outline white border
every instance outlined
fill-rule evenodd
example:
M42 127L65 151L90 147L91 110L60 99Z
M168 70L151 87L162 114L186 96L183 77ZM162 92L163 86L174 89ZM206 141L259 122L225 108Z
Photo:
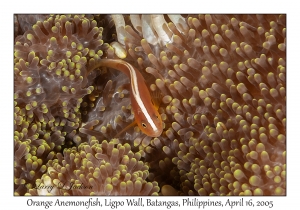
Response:
M0 163L1 167L0 174L1 178L0 187L1 209L16 209L19 207L23 209L35 208L26 206L27 197L13 197L13 152L13 74L12 70L13 66L13 13L105 13L109 14L114 13L187 13L287 13L287 43L288 54L287 65L287 121L287 156L288 160L287 167L287 197L253 197L254 200L274 200L275 206L271 209L281 209L285 207L292 207L291 209L299 209L299 188L300 186L298 176L300 174L299 165L299 156L300 142L298 130L299 126L298 122L300 109L299 96L300 89L299 85L300 71L298 63L299 61L299 15L298 6L292 2L275 0L249 1L234 0L228 1L221 0L207 1L196 0L188 1L164 1L160 0L140 1L126 1L122 0L104 1L59 1L55 0L47 1L25 1L16 0L12 1L6 1L1 4L1 30L0 34L1 46L1 70L1 77L0 88L2 100L1 105L1 119L0 123L1 135L1 154ZM77 198L81 200L87 200L89 197L57 197L53 198L43 197L32 197L37 200L53 200L59 198L62 200L69 200ZM203 197L200 199L209 200L221 200L224 204L229 197ZM160 200L177 200L181 201L184 198L174 197L159 197ZM126 197L113 197L114 200L121 200L125 201ZM86 207L63 207L67 209L82 209ZM136 209L153 209L153 207L135 208ZM165 207L154 207L158 209L168 209ZM241 197L232 197L231 199L237 200ZM204 209L221 209L215 208L207 207ZM110 208L102 207L101 209L112 209ZM41 206L34 209L43 209ZM250 197L244 197L244 199L250 199ZM57 209L52 207L49 209Z

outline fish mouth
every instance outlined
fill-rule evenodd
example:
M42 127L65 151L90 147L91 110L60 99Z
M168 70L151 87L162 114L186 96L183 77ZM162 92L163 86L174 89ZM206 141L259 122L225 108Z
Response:
M155 131L150 134L149 135L149 136L154 137L158 137L162 134L162 130L158 130L156 131Z

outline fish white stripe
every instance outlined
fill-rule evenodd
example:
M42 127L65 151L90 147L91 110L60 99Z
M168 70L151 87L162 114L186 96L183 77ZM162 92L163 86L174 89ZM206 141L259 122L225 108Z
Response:
M138 83L136 74L135 70L130 64L124 63L128 68L130 73L130 76L132 93L139 106L144 114L147 120L154 131L157 131L158 129L155 124L148 112L144 104L141 100L140 93L139 95Z

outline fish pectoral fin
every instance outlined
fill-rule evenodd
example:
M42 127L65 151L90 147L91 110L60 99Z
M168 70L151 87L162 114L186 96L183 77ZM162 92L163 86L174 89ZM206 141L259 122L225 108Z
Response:
M116 135L114 138L117 138L123 133L132 127L133 127L138 124L136 122L135 120L132 122L124 128L118 133Z
M153 104L156 109L158 109L161 103L163 95L162 97L162 95L160 91L161 90L156 89L158 90L152 91L150 91L151 99Z

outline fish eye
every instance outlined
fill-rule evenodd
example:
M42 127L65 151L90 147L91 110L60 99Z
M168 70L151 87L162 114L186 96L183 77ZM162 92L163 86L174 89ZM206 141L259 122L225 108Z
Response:
M156 114L156 118L159 119L159 118Z
M147 127L145 123L142 123L142 125L145 129Z

